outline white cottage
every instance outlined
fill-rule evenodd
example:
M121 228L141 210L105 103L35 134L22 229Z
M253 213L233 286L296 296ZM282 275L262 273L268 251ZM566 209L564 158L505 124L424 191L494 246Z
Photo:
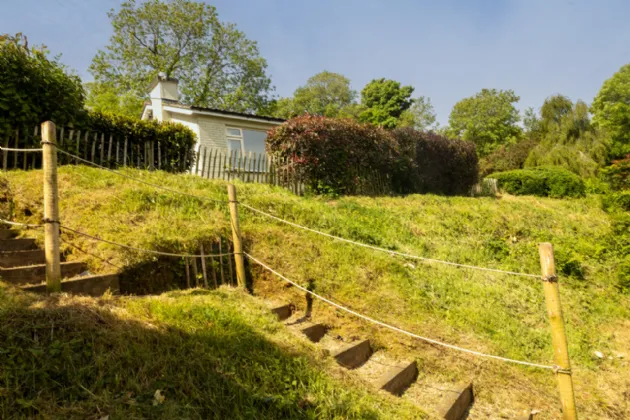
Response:
M196 152L205 147L229 153L235 151L247 155L254 153L258 155L265 152L265 142L268 130L283 123L282 119L184 105L179 102L178 80L157 76L150 88L150 101L145 104L142 115L142 119L155 119L159 121L168 121L177 122L189 127L197 136Z

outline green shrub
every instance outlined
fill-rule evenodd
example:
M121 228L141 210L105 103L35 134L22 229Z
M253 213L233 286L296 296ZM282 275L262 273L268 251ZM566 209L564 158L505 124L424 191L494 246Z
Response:
M392 133L397 142L400 153L397 164L393 172L393 181L399 193L431 193L451 195L457 195L468 194L477 182L479 169L477 155L474 143L458 140L454 140L442 135L432 132L422 132L408 127L393 130Z
M500 172L518 169L522 169L530 151L539 143L531 139L526 139L510 145L504 145L491 154L480 160L480 173L482 177L495 172Z
M627 256L622 262L618 268L617 275L617 288L623 293L630 293L630 256Z
M601 170L602 177L609 183L612 189L617 190L630 190L630 154L624 159L613 161L611 165Z
M137 146L144 148L145 142L152 141L155 148L160 144L160 155L168 158L162 160L161 170L172 172L186 171L194 161L194 145L196 140L194 132L182 124L166 122L160 122L153 120L142 120L121 115L92 112L87 112L76 125L76 128L114 137L122 142L126 138L131 148ZM143 166L144 153L140 157ZM158 155L157 150L154 154L157 160Z
M527 195L546 196L555 198L570 197L581 197L585 196L585 184L581 178L566 169L555 167L543 167L539 168L526 169L495 173L488 177L498 179L499 187L508 193L516 195Z
M14 128L28 127L31 131L33 126L47 120L54 120L58 125L73 122L82 111L84 100L84 92L80 78L76 75L68 73L66 67L55 59L48 59L48 52L45 47L29 47L26 37L20 34L14 36L0 35L0 134Z
M630 191L626 191L612 192L608 194L602 196L602 206L605 211L609 211L616 209L627 211L630 211Z

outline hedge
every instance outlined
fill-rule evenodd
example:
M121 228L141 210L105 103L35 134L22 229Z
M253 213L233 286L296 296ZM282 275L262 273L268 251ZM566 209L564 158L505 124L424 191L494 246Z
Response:
M306 114L292 119L271 130L267 138L267 151L282 163L281 172L295 173L309 189L316 193L353 194L359 192L360 184L377 173L386 175L390 173L398 155L396 141L390 133L383 129L367 124L361 124L349 119L339 119L314 116Z
M557 167L540 167L538 168L524 169L495 173L488 176L488 178L494 178L498 180L499 188L510 194L519 195L527 195L546 196L554 198L573 197L581 197L585 196L585 185L582 179L573 173L563 168Z
M408 128L401 128L391 131L398 144L401 155L398 159L398 164L394 170L394 183L402 193L429 193L453 195L470 193L473 186L477 183L479 170L476 149L473 143L460 140L454 140L433 132L424 132Z
M390 131L367 124L362 124L349 119L336 119L317 116L305 115L290 120L270 131L267 140L267 152L281 162L281 173L293 173L315 193L353 194L364 193L363 184L373 182L387 184L388 192L406 193L468 194L477 180L478 162L474 144L458 140L452 140L438 134L421 132L410 128L403 128Z
M186 171L194 163L194 146L196 141L194 132L187 127L179 123L161 122L153 120L142 120L121 115L93 112L87 112L75 126L75 128L114 137L123 141L126 137L129 147L137 146L144 148L146 142L153 142L154 148L159 142L161 155L169 158L162 161L161 169L170 172ZM154 156L157 158L157 151Z

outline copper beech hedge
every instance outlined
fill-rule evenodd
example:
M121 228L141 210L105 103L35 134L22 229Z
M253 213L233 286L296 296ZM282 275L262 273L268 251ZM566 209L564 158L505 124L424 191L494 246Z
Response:
M322 117L307 114L290 120L270 131L267 140L267 152L279 160L282 171L298 177L313 193L352 194L361 193L359 186L367 181L378 179L386 183L390 193L411 193L466 194L477 181L478 165L474 145L458 140L452 140L438 134L421 132L409 128L393 130L387 130L368 124L362 124L353 120Z

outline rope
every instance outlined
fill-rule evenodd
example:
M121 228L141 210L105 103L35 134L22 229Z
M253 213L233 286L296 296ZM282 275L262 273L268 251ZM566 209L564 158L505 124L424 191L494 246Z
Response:
M186 196L202 200L217 202L222 203L227 203L227 200L222 200L199 196L192 194L187 193L172 189L145 181L122 173L100 165L75 155L63 150L64 149L57 148L58 151L68 156L98 168L112 173L125 178L159 189L164 190L169 192Z
M26 152L24 153L33 152L42 152L43 150L42 148L26 149L11 148L5 147L1 147L0 145L0 150L4 151L15 152Z
M430 343L473 355L526 366L555 371L557 367L553 366L533 363L491 355L445 343L415 334L394 326L390 325L354 311L338 304L322 296L315 293L287 278L252 256L247 253L244 253L248 258L285 281L291 284L297 288L335 307L362 319L380 326L424 341Z
M532 274L489 268L457 263L448 261L423 257L386 249L336 236L303 226L296 223L285 220L245 204L239 203L242 206L252 211L294 227L308 231L337 240L362 247L403 257L430 263L437 263L452 266L482 271L492 272L524 277L537 278L541 276Z
M68 227L64 225L60 225L61 228L74 233L102 242L136 251L166 256L177 257L200 258L220 257L227 256L235 254L233 253L207 254L203 255L189 254L180 254L170 253L139 248L111 241L94 236Z
M45 225L39 224L26 224L17 222L7 221L9 220L0 219L0 223L8 224L9 225L18 227L33 228L40 228L44 226Z
M93 257L101 261L118 269L122 270L122 267L121 267L110 262L110 261L100 257L96 255L86 251L70 242L60 237L61 242L62 242L77 250L82 253Z

